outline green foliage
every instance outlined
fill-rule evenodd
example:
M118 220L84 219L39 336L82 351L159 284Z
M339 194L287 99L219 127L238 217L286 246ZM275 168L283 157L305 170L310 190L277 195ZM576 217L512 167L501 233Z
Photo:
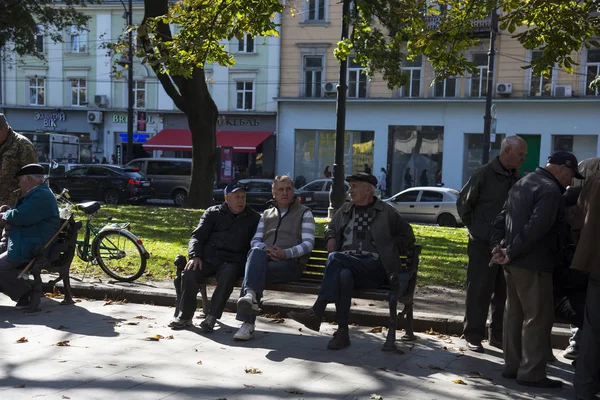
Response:
M44 55L37 50L35 43L35 36L39 34L45 35L55 42L64 42L64 30L74 25L79 28L85 28L89 17L81 13L86 3L92 4L99 2L92 0L68 0L59 2L52 0L9 0L0 2L0 48L10 43L11 48L20 56L32 55L41 59L45 59Z
M448 0L428 1L424 0L354 0L355 6L351 18L353 28L349 39L337 45L336 58L341 59L353 54L357 61L366 66L368 74L382 73L390 88L402 86L406 78L399 69L403 62L424 54L432 64L436 72L436 80L451 76L474 72L475 65L466 58L466 51L481 41L474 34L478 22L489 18L494 9L502 10L499 19L499 27L503 34L508 34L515 38L527 49L538 49L543 52L541 57L528 66L523 60L524 68L532 68L537 73L546 72L556 64L573 74L575 62L572 55L584 46L599 47L599 43L592 38L600 36L599 0L563 1L531 0Z

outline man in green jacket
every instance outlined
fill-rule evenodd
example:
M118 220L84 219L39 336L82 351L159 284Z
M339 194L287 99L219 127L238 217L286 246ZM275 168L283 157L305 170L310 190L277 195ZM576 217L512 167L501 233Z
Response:
M469 349L478 352L483 352L482 340L489 337L490 345L502 348L503 317L506 298L506 285L503 270L497 265L489 266L491 255L490 243L493 224L496 217L501 211L510 190L520 177L518 169L525 160L527 145L523 139L516 136L508 136L501 144L500 156L475 171L460 192L457 202L458 213L469 231L466 305L463 329L463 334ZM490 305L492 314L489 335L486 334L486 322Z

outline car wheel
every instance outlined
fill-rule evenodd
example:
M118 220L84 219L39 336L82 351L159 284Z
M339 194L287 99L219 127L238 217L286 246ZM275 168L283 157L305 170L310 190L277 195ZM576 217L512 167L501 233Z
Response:
M453 215L446 213L444 213L438 217L438 222L439 226L453 227L457 227L457 223L456 219Z
M174 204L177 206L182 206L186 200L187 194L184 190L176 190L173 194L172 199L173 197Z
M109 189L105 191L104 196L104 202L109 205L115 205L119 204L120 199L119 198L119 193L117 190L113 189Z

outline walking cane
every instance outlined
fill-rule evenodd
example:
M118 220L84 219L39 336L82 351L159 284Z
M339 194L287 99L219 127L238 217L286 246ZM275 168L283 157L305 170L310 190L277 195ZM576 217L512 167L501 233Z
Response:
M59 235L69 222L69 219L67 219L60 228L44 246L42 250L46 250L48 247L56 238ZM17 279L21 279L24 275L26 273L30 270L35 261L36 257L34 257L23 270L20 274Z

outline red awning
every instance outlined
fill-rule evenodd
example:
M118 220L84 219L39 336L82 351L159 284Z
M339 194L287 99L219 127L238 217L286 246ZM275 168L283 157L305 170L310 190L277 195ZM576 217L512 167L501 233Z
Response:
M216 131L217 147L233 147L236 152L255 152L257 147L273 133L269 132L252 132L230 131ZM177 129L163 129L155 136L143 144L144 150L162 150L185 151L192 151L191 134L189 130Z

